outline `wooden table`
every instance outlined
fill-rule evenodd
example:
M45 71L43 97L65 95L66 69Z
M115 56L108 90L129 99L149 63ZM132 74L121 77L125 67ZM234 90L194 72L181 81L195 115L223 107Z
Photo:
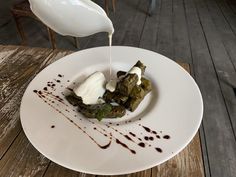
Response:
M45 67L56 60L73 52L69 51L55 50L39 48L34 48L15 46L0 46L0 177L33 176L55 177L62 176L94 177L97 175L89 175L69 170L54 163L49 160L37 151L30 143L23 132L20 121L19 113L20 101L27 86L37 73ZM197 133L196 135L189 145L181 152L173 158L166 162L160 165L144 171L121 176L127 177L129 176L136 177L157 177L161 176L166 177L200 177L204 176L204 171L199 134ZM182 63L180 65L189 71L189 65Z

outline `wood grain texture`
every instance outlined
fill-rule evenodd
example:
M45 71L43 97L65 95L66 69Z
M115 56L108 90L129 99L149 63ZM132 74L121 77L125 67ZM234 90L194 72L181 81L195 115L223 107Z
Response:
M161 1L160 18L160 23L158 29L159 29L158 33L157 50L159 53L164 55L172 59L174 59L174 55L173 36L173 0L165 1L167 0L163 0Z
M0 133L0 158L1 158L13 141L18 134L21 129L19 119L19 113L20 101L26 87L30 81L35 75L39 70L40 66L40 62L43 62L44 57L38 56L44 54L46 55L50 53L50 51L46 49L42 52L38 51L26 50L22 47L20 51L19 47L13 54L9 55L8 53L6 54L7 58L1 63L0 68L1 81L0 90L0 128L1 126ZM32 56L31 58L30 53L33 52L35 59L35 63L31 62Z
M56 164L52 162L51 162L49 166L44 175L44 177L95 177L95 175L92 175L78 172L71 170L68 169Z
M235 176L234 163L235 156L236 150L235 152L236 145L229 118L225 105L224 100L219 82L209 49L210 45L205 36L203 29L210 31L206 34L210 35L214 34L214 29L207 29L202 26L211 21L204 22L203 20L207 20L206 14L204 17L198 15L204 15L200 13L206 13L202 10L203 5L201 1L194 1L190 0L185 2L188 25L191 30L190 37L190 42L192 50L192 54L194 63L195 77L201 90L204 102L204 116L203 120L204 130L206 141L209 165L210 169L210 175L215 176ZM212 42L214 42L213 38L211 38Z
M217 61L215 61L215 64L217 71L218 76L222 82L222 89L224 96L227 108L229 113L233 128L234 132L234 137L236 133L236 101L233 89L234 88L236 87L236 54L236 24L232 23L235 25L232 29L232 26L227 19L228 15L230 18L230 10L229 8L227 12L224 17L223 12L221 10L217 5L215 1L209 0L206 1L207 7L208 10L209 8L209 13L211 14L212 20L218 32L220 37L225 49L225 51L227 55L227 59L224 58L219 55L216 55L219 57ZM225 7L225 3L220 6ZM234 16L234 21L236 17L236 13ZM231 17L229 20L231 21Z
M17 139L14 142L8 152L0 161L0 176L6 177L33 176L38 177L42 176L49 162L49 160L39 153L31 144L26 137L23 132L21 132Z
M201 155L201 149L199 139L199 134L197 134L188 146L182 151L171 159L164 163L156 167L152 168L152 177L163 177L167 176L168 177L203 177L204 175L204 170L203 163Z
M6 114L4 119L10 118L16 121L15 122L5 121L7 123L0 126L7 127L8 123L19 127L16 128L13 126L14 131L6 131L6 135L12 135L4 137L8 137L9 141L2 152L0 163L0 176L44 176L48 177L55 176L64 176L87 177L93 177L95 176L76 172L60 166L50 161L37 152L27 139L21 129L19 121L19 97L21 97L25 88L32 78L43 68L47 65L70 52L62 52L58 50L52 51L47 49L33 48L17 47L17 52L13 53L10 58L5 58L3 63L4 67L9 61L12 65L20 61L22 69L17 73L21 75L20 80L16 74L12 76L12 80L8 84L18 81L20 83L14 88L19 91L14 93L18 96L14 97L10 94L5 97L11 105L8 106L9 110L8 114ZM203 169L201 158L200 145L198 134L192 142L182 153L177 155L171 160L159 167L157 167L140 172L126 175L121 175L127 177L146 177L155 176L155 173L159 175L161 169L161 173L169 175L174 173L181 174L196 174L202 177ZM13 51L11 50L7 50L7 47L0 46L0 51ZM189 64L183 64L181 65L189 71ZM5 73L10 74L9 68L5 66ZM4 143L8 141L7 139L2 139L2 148ZM1 114L5 109L4 105L2 105ZM7 81L3 79L3 84ZM178 173L174 170L179 169ZM198 173L194 171L198 169ZM9 55L7 52L5 56ZM1 134L5 134L2 131ZM172 165L176 163L178 165ZM195 164L194 168L192 164Z
M10 46L8 47L4 47L0 46L0 51L5 52L5 58L3 55L4 61L3 59L0 66L1 70L1 83L0 88L1 92L0 113L0 159L4 159L11 146L12 149L12 142L14 145L14 142L21 130L21 127L19 117L19 113L20 101L25 89L28 84L36 74L46 66L52 62L56 60L62 56L67 54L70 52L63 52L55 51L52 54L52 50L36 48L31 49L23 47L14 47ZM9 52L13 54L6 53L6 51L11 51ZM21 160L25 160L23 156ZM29 155L26 152L25 156ZM17 50L12 50L14 48Z
M222 4L224 0L220 0L222 1L222 3L217 0L218 1L216 4L216 0L206 0L207 9L209 10L209 13L215 26L215 27L219 33L219 36L221 36L222 44L224 44L224 45L232 63L235 69L236 65L236 25L235 20L236 14L233 16L230 15L232 11L228 9L227 14L224 10L224 14L221 9L218 5L219 4L224 7L226 5ZM235 18L234 19L234 23L232 23L232 17Z
M153 15L151 17L147 18L146 19L142 34L139 45L139 47L154 51L157 51L157 46L159 34L158 32L159 32L160 21L161 3L163 1L158 0L157 3L157 9Z

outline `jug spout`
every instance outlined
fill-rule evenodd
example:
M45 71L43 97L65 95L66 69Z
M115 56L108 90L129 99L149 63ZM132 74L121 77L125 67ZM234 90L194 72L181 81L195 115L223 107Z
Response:
M107 32L111 35L114 31L113 24L103 9L95 3L90 0L29 0L31 9L36 16L44 23L52 29L58 33L62 35L68 35L78 37L82 37L91 35L100 32Z

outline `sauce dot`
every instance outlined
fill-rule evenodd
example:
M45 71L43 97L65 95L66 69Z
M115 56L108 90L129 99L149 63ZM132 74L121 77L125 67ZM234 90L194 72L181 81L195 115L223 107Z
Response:
M150 139L151 141L155 139L153 137L149 137L149 141Z
M163 138L166 139L170 139L170 136L168 135L164 135Z
M52 125L51 128L55 128L55 125Z
M145 144L142 142L138 144L139 146L144 147L145 147Z
M156 151L162 153L163 152L161 148L156 147L156 149L155 147Z

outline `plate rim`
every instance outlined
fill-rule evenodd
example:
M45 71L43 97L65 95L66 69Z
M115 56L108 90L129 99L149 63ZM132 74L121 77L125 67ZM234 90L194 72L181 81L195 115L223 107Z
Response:
M176 151L169 156L165 158L157 163L155 163L144 166L137 171L138 170L123 170L122 172L108 173L94 172L73 168L65 164L63 164L59 162L55 162L50 156L46 155L40 150L38 149L34 143L30 140L29 135L27 135L26 130L22 121L22 113L24 98L25 98L30 86L31 86L32 82L35 78L39 77L40 73L52 66L54 64L61 61L61 60L78 54L79 53L83 52L87 52L88 50L92 50L100 48L107 48L110 46L102 46L89 48L77 51L62 57L51 63L42 69L41 71L36 74L27 86L21 99L20 108L20 120L24 133L29 141L38 152L51 161L65 168L76 171L77 172L95 175L121 175L139 172L145 170L149 169L164 163L171 159L182 151L193 139L197 133L201 124L203 117L204 109L204 105L203 98L201 92L201 91L195 80L191 75L189 72L188 72L181 66L178 63L163 55L154 51L142 48L129 46L123 46L115 45L111 47L114 48L130 48L140 50L158 55L165 59L169 62L173 64L180 69L186 74L190 77L191 81L195 86L197 88L197 92L199 96L201 105L200 106L200 117L197 125L191 136L189 136L188 140L186 137L186 143L185 143Z

